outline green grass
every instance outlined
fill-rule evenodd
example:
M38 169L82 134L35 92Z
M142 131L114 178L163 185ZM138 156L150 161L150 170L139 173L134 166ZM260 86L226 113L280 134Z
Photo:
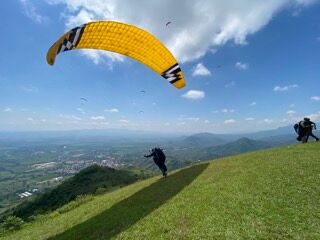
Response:
M270 150L266 150L229 157L184 169L171 174L166 180L158 177L136 183L121 189L92 199L69 211L60 213L57 211L52 214L43 217L15 232L7 235L0 239L178 239L320 239L320 143L294 145Z

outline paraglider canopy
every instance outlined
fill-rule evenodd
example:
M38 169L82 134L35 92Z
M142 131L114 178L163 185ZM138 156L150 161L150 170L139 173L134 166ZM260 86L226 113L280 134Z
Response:
M62 52L77 49L97 49L115 52L124 55L128 56L146 65L155 71L167 80L177 88L181 88L185 86L185 82L183 74L180 67L172 53L155 37L146 31L132 25L111 21L98 21L96 22L90 22L70 30L62 36L52 45L47 54L47 60L48 64L53 65L55 62L56 55Z

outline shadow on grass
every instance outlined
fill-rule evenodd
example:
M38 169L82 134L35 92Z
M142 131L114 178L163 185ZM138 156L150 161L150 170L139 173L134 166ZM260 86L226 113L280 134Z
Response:
M187 186L199 175L207 168L209 164L201 164L182 170L156 182L116 204L110 208L88 220L71 228L56 236L50 238L50 240L67 239L109 239L124 231L159 207L180 192L183 188Z

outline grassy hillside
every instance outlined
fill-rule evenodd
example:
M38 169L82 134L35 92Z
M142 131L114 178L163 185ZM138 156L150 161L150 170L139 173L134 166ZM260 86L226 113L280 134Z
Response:
M56 212L40 219L18 231L5 236L1 239L132 239L320 239L320 143L315 143L300 145L294 145L276 149L266 150L224 158L220 160L198 165L173 173L166 179L154 178L136 183L116 191L100 196L95 197L90 201L84 203L79 207L63 213Z

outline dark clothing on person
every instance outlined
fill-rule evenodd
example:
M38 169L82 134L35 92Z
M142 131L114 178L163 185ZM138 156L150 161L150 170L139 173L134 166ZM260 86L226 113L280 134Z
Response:
M301 122L295 124L294 127L295 132L298 134L297 140L300 141L302 141L303 138L306 134L306 129L304 128L303 121L299 121Z
M153 159L154 163L158 166L162 173L165 178L167 175L167 168L165 164L165 161L166 157L163 152L160 148L154 148L149 155L144 155L144 157L149 158L149 157L153 157Z

